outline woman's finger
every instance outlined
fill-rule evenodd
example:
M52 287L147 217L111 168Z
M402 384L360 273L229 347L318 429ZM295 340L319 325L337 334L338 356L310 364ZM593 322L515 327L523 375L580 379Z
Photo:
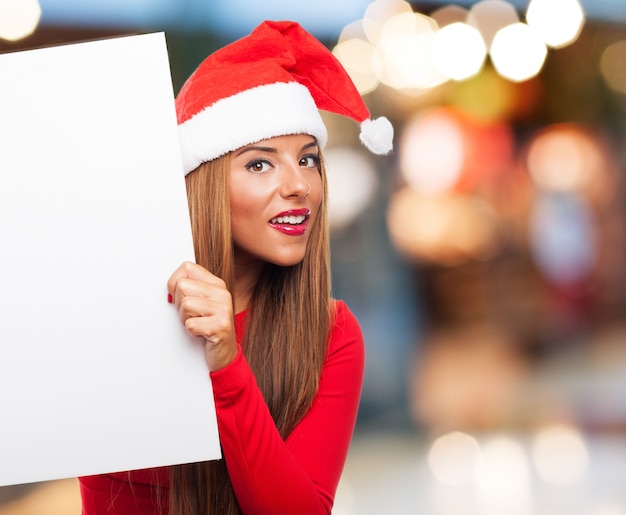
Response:
M210 296L212 292L218 292L226 289L226 285L222 280L199 265L189 262L185 262L174 272L167 282L168 296L168 300L178 304L179 300L184 296Z

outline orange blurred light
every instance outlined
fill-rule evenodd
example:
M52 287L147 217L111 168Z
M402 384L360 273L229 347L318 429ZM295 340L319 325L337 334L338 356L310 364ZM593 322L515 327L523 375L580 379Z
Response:
M421 195L410 188L406 188L391 196L387 217L387 222L392 242L397 249L411 259L450 265L458 264L470 259L489 259L499 251L500 245L495 214L491 208L479 198L461 195L450 195L435 197Z
M509 168L513 158L513 137L510 129L506 124L495 122L480 122L474 118L448 108L434 108L409 121L404 131L400 146L400 169L408 184L417 191L426 195L438 195L452 191L471 191L483 181L491 181L500 173Z
M582 129L574 125L555 125L547 128L541 132L534 138L529 147L527 159L527 165L530 175L537 186L543 189L576 192L581 192L587 190L601 173L604 161L602 150L596 142Z
M459 178L463 169L464 161L464 139L463 128L459 122L457 117L452 111L445 109L433 109L410 121L405 128L400 148L400 169L408 184L418 192L426 194L440 194L452 190Z

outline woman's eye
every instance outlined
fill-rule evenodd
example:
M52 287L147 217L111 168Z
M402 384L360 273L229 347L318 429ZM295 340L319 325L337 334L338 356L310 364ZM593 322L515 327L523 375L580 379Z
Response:
M318 168L319 166L319 156L315 155L311 155L303 156L300 160L300 166L302 166L310 168Z
M267 171L272 167L270 162L263 160L257 159L250 162L245 166L247 170L253 173L262 173Z

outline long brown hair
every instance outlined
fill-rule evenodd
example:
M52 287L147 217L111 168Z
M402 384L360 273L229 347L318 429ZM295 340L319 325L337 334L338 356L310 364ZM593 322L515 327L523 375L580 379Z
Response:
M279 432L284 439L288 436L310 407L316 394L326 349L330 324L330 278L327 212L327 187L325 166L321 158L320 173L322 177L323 193L318 219L313 227L305 256L302 262L289 268L267 264L253 293L247 316L248 323L242 347ZM196 262L223 279L232 291L233 282L234 254L230 218L229 171L229 157L225 156L203 164L187 176L187 191L196 255ZM228 475L224 459L216 461L177 466L171 469L170 515L236 515L241 513Z

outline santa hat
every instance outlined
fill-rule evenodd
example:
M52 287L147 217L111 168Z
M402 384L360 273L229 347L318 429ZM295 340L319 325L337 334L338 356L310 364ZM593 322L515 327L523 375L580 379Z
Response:
M317 109L324 110L352 118L361 125L360 139L368 149L377 154L387 154L392 150L393 129L386 117L371 121L368 110L346 71L329 50L295 22L282 22L265 21L249 35L222 48L206 58L184 84L175 100L185 175L200 164L257 141L277 136L295 134L308 134L316 138L320 146L324 146L327 140L327 130Z

